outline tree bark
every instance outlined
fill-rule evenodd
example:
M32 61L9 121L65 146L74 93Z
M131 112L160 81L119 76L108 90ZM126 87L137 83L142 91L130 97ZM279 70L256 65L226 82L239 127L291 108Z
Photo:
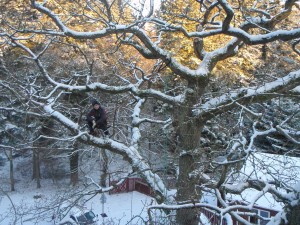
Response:
M267 59L267 46L268 45L264 44L263 45L261 48L262 56L262 58L265 62Z
M33 150L32 157L32 180L35 179L36 175L36 162L35 164L36 159L35 150Z
M174 113L175 123L178 122L177 130L178 138L178 145L177 147L179 155L179 175L177 181L177 192L176 201L180 204L187 201L194 203L199 202L201 197L201 192L196 189L197 180L190 174L197 168L198 164L195 163L199 161L199 155L201 155L199 147L201 132L202 127L203 129L203 123L197 119L193 118L192 112L193 106L198 101L204 90L205 84L204 82L201 87L199 84L198 87L195 81L194 83L189 85L193 91L186 99L186 104L184 104L184 107L179 107L175 108ZM182 209L177 211L176 220L179 225L199 225L199 209Z
M289 209L287 213L287 219L288 223L283 223L281 224L290 225L299 225L300 221L300 202L299 200L297 205L290 208Z
M108 157L106 151L103 149L101 152L102 160L101 171L100 182L100 186L105 187L106 187L106 183L108 172Z
M41 188L40 177L41 179L40 174L41 174L40 171L40 156L38 148L37 150L36 148L33 152L33 174L32 179L36 179L37 188Z
M177 186L178 186L176 199L179 205L182 202L189 201L197 203L200 199L199 193L197 193L195 189L195 185L194 180L190 179L189 172L192 172L195 168L195 164L194 157L191 155L187 153L180 156L179 161L179 178L177 182ZM199 210L197 209L182 209L177 211L176 220L178 224L183 225L198 225L199 223Z
M72 152L70 156L70 181L73 186L75 186L78 182L79 178L78 173L78 164L79 154L77 149L76 147L75 151Z
M12 155L13 149L10 149L9 157L10 165L10 181L11 191L15 191L15 187L14 172L13 163L13 159Z
M33 149L33 155L32 160L33 164L32 179L36 179L37 184L37 188L41 188L41 182L40 184L41 174L40 166L41 160L41 150L39 147L49 146L51 143L52 142L48 139L44 137L39 137L33 145L33 147L37 147ZM53 132L54 122L50 120L42 120L41 123L41 128L38 132L38 136L39 135L51 136Z

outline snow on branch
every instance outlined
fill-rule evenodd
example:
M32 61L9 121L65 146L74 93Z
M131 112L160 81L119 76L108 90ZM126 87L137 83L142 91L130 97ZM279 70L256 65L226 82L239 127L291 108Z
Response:
M137 103L135 105L134 110L132 116L132 136L131 145L136 147L137 149L138 147L138 143L141 137L140 128L139 130L140 120L140 116L141 108L145 101L145 99L138 99Z
M165 121L151 119L145 118L140 118L141 107L142 107L145 101L145 99L138 99L136 104L135 105L134 110L131 117L132 117L132 139L131 144L137 148L138 147L138 143L140 139L141 135L140 132L140 128L139 128L141 124L146 122L151 123L163 124L167 124L171 122L171 120L170 118Z
M66 138L61 138L50 136L40 135L37 139L33 140L36 141L43 138L48 139L54 140L65 141L73 141L88 133L87 131L83 132L82 132L72 137Z
M217 189L215 189L215 193L220 203L223 207L224 208L222 214L224 215L225 213L225 216L227 212L232 216L238 221L245 225L251 225L251 223L250 223L238 214L239 213L235 211L238 209L242 209L248 211L252 210L251 209L250 207L242 205L237 205L229 206L222 197L222 196L219 190Z
M162 204L150 206L148 207L148 211L152 210L153 209L161 209L176 210L190 208L199 208L204 207L215 210L215 211L220 212L221 212L221 208L214 206L210 204L202 203L191 203L187 204L175 205L170 205Z
M162 59L173 72L185 79L194 81L199 79L205 81L210 72L218 61L229 57L236 54L237 48L236 48L242 41L248 44L258 44L270 42L276 40L292 40L300 37L300 29L295 29L290 31L282 30L267 33L267 34L251 35L246 31L254 24L262 27L273 24L275 19L277 21L282 19L289 15L292 4L282 12L272 18L268 19L251 18L251 21L244 24L239 28L234 28L230 27L230 22L233 18L234 12L231 6L224 0L219 0L218 2L224 10L227 16L223 22L222 29L213 29L212 31L188 32L181 26L175 26L157 18L144 18L131 24L127 25L122 25L107 23L107 27L102 29L102 30L90 32L78 32L67 27L55 13L43 5L39 4L32 0L33 7L50 17L61 31L66 35L78 39L94 39L99 38L113 34L124 33L129 33L137 37L142 44L137 42L133 42L132 38L124 38L122 42L132 46L141 53L144 57L154 59ZM182 32L186 37L191 37L201 38L223 33L237 37L233 42L235 44L230 44L225 48L212 52L212 54L207 54L198 69L193 70L177 62L174 57L172 57L169 51L163 49L154 43L144 30L138 24L143 24L147 22L153 22L164 28L169 32L176 31Z
M236 107L241 104L247 105L248 104L274 98L275 97L282 93L286 93L300 85L300 70L289 73L287 76L286 76L258 87L242 88L220 96L211 99L203 104L199 107L193 110L194 115L198 117L210 118L216 115L220 114L229 109Z
M234 15L234 11L233 10L226 0L218 0L218 1L220 4L224 9L227 15L226 16L226 17L223 22L222 26L222 30L224 31L228 30L228 29L230 25L230 23Z
M285 136L288 140L297 145L300 146L300 141L298 141L289 134L289 131L286 130L281 127L282 126L277 125L276 128L281 134Z
M300 55L300 50L298 46L300 45L300 39L295 39L297 40L292 41L292 47L295 52L299 55Z
M108 187L104 187L100 186L97 182L95 182L93 178L89 176L86 176L86 178L91 182L86 183L89 185L92 184L96 186L97 188L97 193L103 193L108 192L114 189L115 188L116 188L120 185L125 181L125 178L121 179L116 183Z
M262 117L263 114L261 113L257 113L246 107L242 105L237 102L235 102L236 104L244 110L246 110L244 111L255 117Z
M251 188L256 190L260 192L256 195L252 196L252 202L251 200L252 207L256 201L263 195L268 192L275 196L282 201L287 202L291 201L290 200L289 196L280 191L272 185L266 181L265 180L257 179L250 179L246 181L238 183L239 184L226 184L222 185L222 187L227 193L236 194L240 194L247 189Z
M144 123L153 123L166 125L170 124L171 120L170 118L166 120L162 121L164 120L157 120L146 118L142 118L144 119L140 119L136 122L139 124Z
M80 131L79 125L68 118L61 113L56 111L52 108L53 102L47 105L44 105L44 110L59 122L72 131L72 133L76 134L79 141L102 148L123 156L125 160L126 160L132 165L133 171L137 171L147 182L155 192L155 197L158 202L163 202L166 198L167 190L163 182L159 176L151 171L150 167L145 161L138 151L134 146L127 146L121 143L108 138L98 138Z
M291 93L294 94L298 94L299 96L300 92L300 86L297 87L291 90Z
M261 27L274 27L274 24L281 21L289 15L295 1L294 0L285 6L284 10L269 19L263 18L251 18L246 23L242 24L240 28L230 27L230 23L234 15L234 11L230 5L226 0L218 0L219 5L221 5L226 14L226 17L222 24L222 28L218 28L208 31L192 32L188 32L181 26L176 26L158 18L149 18L153 11L149 10L149 16L143 17L129 25L122 25L110 22L105 24L107 26L99 31L82 32L76 31L66 26L59 17L58 15L43 5L32 0L32 6L40 12L49 16L61 31L58 35L62 33L66 36L72 37L76 39L95 39L104 37L113 34L122 34L127 33L131 34L129 39L124 38L123 43L131 45L139 51L144 57L154 59L161 59L167 64L170 69L178 75L187 80L195 78L205 80L212 68L209 62L195 70L193 70L177 62L170 52L160 47L151 40L147 33L142 28L141 24L150 23L154 23L156 24L167 32L181 32L187 37L202 38L222 33L233 36L237 38L237 44L242 42L249 44L259 44L271 42L277 40L292 40L300 37L300 29L298 28L289 31L285 30L270 31L266 34L253 35L246 32L250 27L254 28ZM228 51L223 57L228 57L235 53L231 51L231 52ZM132 41L133 34L142 44ZM213 57L216 60L222 60L222 57ZM151 1L151 10L154 4ZM31 31L32 33L36 33L36 31ZM214 54L219 53L221 52L214 52ZM206 23L205 18L203 23ZM216 3L210 3L213 5ZM209 61L215 61L211 59Z
M152 220L151 210L152 211L157 209L164 210L178 210L185 209L200 208L204 208L212 210L223 217L224 215L224 218L227 222L229 224L233 224L229 222L232 222L231 218L226 216L226 214L231 213L232 213L233 210L237 210L236 209L235 207L229 207L225 209L215 206L211 204L203 203L195 203L180 204L174 205L161 204L157 205L153 205L148 207L148 215L151 222ZM240 206L240 208L244 208L246 207ZM249 225L251 225L250 222ZM244 219L243 222L245 221Z
M295 4L296 0L287 1L283 9L279 13L272 16L269 12L271 8L264 10L255 7L255 3L251 10L263 14L259 17L245 17L246 23L241 24L239 28L235 27L230 27L230 22L234 13L232 8L227 1L218 0L218 1L224 10L227 16L223 22L221 30L218 25L217 28L212 30L213 34L211 31L205 32L194 32L186 33L186 36L191 37L204 37L217 34L222 33L233 36L239 39L245 43L250 45L254 45L267 43L272 42L276 40L281 40L285 41L292 40L296 39L300 37L300 28L295 28L291 30L278 30L272 31L273 28L279 23L288 17L292 13L292 8ZM247 32L251 28L260 28L258 29L268 32L265 34L251 34ZM215 6L216 2L214 2L209 6L213 8ZM207 24L207 18L205 17L203 24ZM210 7L206 12L210 12Z
M179 95L174 97L153 89L149 89L145 90L137 89L140 83L116 86L111 86L98 82L93 83L85 85L71 85L58 82L52 79L50 75L41 61L38 56L34 53L26 46L14 40L14 43L28 53L35 62L43 75L54 88L48 95L49 96L41 97L40 96L37 98L46 100L52 97L55 92L59 90L64 90L70 92L78 92L97 91L99 90L110 93L116 93L114 94L121 93L130 92L137 96L144 97L154 97L162 101L172 104L178 104L184 101L184 95Z
M137 37L139 41L143 43L143 46L137 43L132 42L130 38L129 40L124 39L123 42L133 46L143 55L147 58L157 59L161 59L167 64L170 69L178 75L186 79L194 79L195 77L198 79L206 79L209 73L204 67L198 68L200 69L193 70L177 62L173 56L172 58L170 52L159 47L151 39L147 34L138 24L142 23L149 22L159 23L161 26L174 28L171 25L164 21L157 19L153 19L145 18L128 25L120 25L113 23L106 24L107 27L97 31L89 32L82 32L73 30L67 27L56 14L49 9L43 5L36 3L36 1L32 0L33 7L42 13L50 17L56 25L62 32L57 32L57 35L62 35L71 37L77 39L95 39L105 37L114 34L121 34L128 33L132 34ZM39 33L36 31L32 30L31 33ZM184 30L182 27L178 27L181 31ZM52 31L52 33L49 32L50 35L55 35Z
M259 136L264 136L271 133L275 132L276 130L273 126L272 128L272 123L271 126L268 130L262 131L258 131L256 128L256 124L257 126L258 122L254 122L256 123L253 123L253 133L250 139L250 142L246 150L244 151L247 153L249 153L253 148L255 139Z
M219 188L215 188L215 195L224 209L223 213L227 212L233 217L240 221L239 218L242 214L238 215L235 211L238 209L244 209L241 211L251 212L256 203L267 208L262 203L268 201L271 205L275 200L282 209L281 202L285 205L284 210L299 203L299 158L274 155L263 153L252 153L247 160L242 169L240 169L238 174L235 173L230 175L228 179Z
M0 110L7 111L11 111L26 115L29 115L37 117L49 117L48 115L44 115L42 114L29 111L26 111L14 108L2 107L0 107Z
M279 30L271 32L267 34L252 35L240 29L236 28L229 28L226 32L226 34L234 36L240 39L245 43L251 45L263 44L272 42L278 40L287 41L295 39L300 38L300 28L292 30L286 31L288 30Z
M136 104L135 108L134 106L134 111L132 115L133 120L132 124L134 125L132 126L138 126L142 124L143 123L154 123L161 124L165 125L170 123L171 121L171 119L170 118L166 120L158 120L146 118L141 118L139 117L140 113L140 107L142 103L138 104ZM143 99L139 100L142 101L146 101Z

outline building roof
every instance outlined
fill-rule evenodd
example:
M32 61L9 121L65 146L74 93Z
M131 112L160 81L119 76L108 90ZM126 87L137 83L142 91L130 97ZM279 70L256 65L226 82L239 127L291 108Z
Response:
M248 179L257 179L270 182L270 181L274 181L281 185L281 187L288 186L294 188L300 181L300 158L292 157L284 155L279 155L263 153L255 153L248 158L245 165L240 171L240 173L234 177L233 184L237 184L241 181L245 181ZM227 195L228 199L242 201L251 203L255 201L255 205L266 209L270 209L279 211L283 208L283 204L275 200L273 196L269 192L259 197L259 191L252 189L248 189L243 191L241 195ZM277 189L286 194L285 188Z
M279 155L263 153L254 153L253 155L249 156L245 164L240 171L232 175L231 184L236 187L243 182L247 181L249 179L257 179L270 182L271 181L275 181L283 186L286 185L293 188L300 187L300 158L292 157L283 155ZM257 207L270 210L281 211L283 206L283 204L275 200L271 193L266 193L262 195L257 190L249 188L243 191L241 195L231 194L226 195L227 200L233 202L238 202L248 204L254 202L254 207ZM217 205L217 201L215 195L211 193L204 193L202 197L201 201L210 204ZM285 188L280 189L281 188L277 189L286 194Z

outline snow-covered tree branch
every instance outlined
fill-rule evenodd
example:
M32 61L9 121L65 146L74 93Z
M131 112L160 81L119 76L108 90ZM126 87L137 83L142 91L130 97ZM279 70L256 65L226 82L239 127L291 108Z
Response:
M79 161L88 153L101 155L101 186L94 176L85 176L94 187L93 195L117 187L110 183L106 186L106 175L117 173L117 165L123 168L117 179L119 183L134 174L143 180L151 189L157 204L149 207L148 213L150 220L155 209L163 209L169 222L184 225L198 225L204 208L230 223L251 224L250 217L262 222L265 217L254 211L257 203L267 195L282 205L277 217L277 224L295 225L295 215L299 214L299 182L294 170L288 174L280 171L270 156L271 164L267 159L270 153L274 154L274 159L287 156L299 156L299 97L300 77L298 48L300 35L298 4L297 0L277 1L200 1L166 0L158 2L151 0L138 3L134 1L50 1L33 0L26 2L18 1L0 5L3 9L0 32L0 86L1 90L0 103L0 148L9 149L11 156L7 157L12 165L14 152L31 150L33 172L39 188L40 172L39 168L44 159L61 157L69 162L72 185L78 182ZM104 111L109 125L98 134L92 132L96 125L90 125L88 112L94 100ZM201 202L207 192L212 193L217 201L216 205ZM278 167L288 169L299 167L292 161ZM246 200L243 193L255 189L255 195ZM174 186L169 185L168 180L170 173L176 181ZM108 160L114 156L118 162L110 166ZM170 197L169 188L175 188L175 197Z

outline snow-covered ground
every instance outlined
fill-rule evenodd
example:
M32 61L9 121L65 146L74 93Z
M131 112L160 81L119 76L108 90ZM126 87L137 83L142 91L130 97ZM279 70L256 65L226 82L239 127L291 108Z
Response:
M151 197L137 192L133 192L109 195L108 193L102 194L93 192L97 186L86 186L87 182L81 179L80 184L75 188L69 184L69 176L68 174L56 181L50 178L45 178L41 179L41 189L36 189L36 181L31 180L31 158L26 158L18 157L14 159L15 177L16 183L15 185L16 191L11 192L9 182L9 163L2 153L0 167L0 225L20 224L29 225L50 225L59 224L65 221L72 221L69 215L86 212L91 210L98 216L98 220L97 224L116 225L135 225L144 224L148 220L147 207L156 203ZM281 175L280 180L299 177L299 160L294 158L264 154L256 154L254 158L250 158L246 165L242 170L247 178L251 174L257 178L266 179L271 175L276 176ZM281 210L283 206L279 204L269 195L265 195L260 198L256 199L256 203L264 207ZM92 156L84 162L90 162L90 165L85 165L84 170L93 180L97 180L98 174L92 174L92 171L101 171L95 166L100 164L96 156ZM235 200L245 200L251 202L256 195L251 189L243 193L243 197L235 196ZM201 201L208 204L216 205L216 198L207 194L205 194ZM157 218L153 217L155 219L160 220L159 212L156 213ZM105 213L108 217L102 217L101 213ZM210 225L207 219L204 224ZM172 195L175 195L175 191L171 191ZM206 219L202 217L203 223ZM296 181L294 179L287 181ZM243 179L242 175L239 179Z
M0 225L58 225L67 221L73 222L69 215L77 215L92 210L97 216L97 225L135 225L144 224L148 220L147 209L148 205L156 204L153 198L135 191L127 193L115 194L110 195L109 193L92 195L91 191L95 190L95 187L88 187L81 185L75 188L70 185L68 175L56 182L52 179L41 179L41 189L36 189L36 181L31 180L31 170L30 157L26 158L18 157L14 159L15 178L16 182L15 186L16 191L11 192L9 182L9 163L5 158L3 153L0 168ZM155 224L165 224L161 219L160 212L156 212L151 216ZM201 218L202 224L210 225L209 221L202 215ZM94 180L99 175L91 174L91 170L88 170L91 177ZM95 162L90 158L89 160L94 167L93 169L99 171L95 166ZM108 217L101 217L104 212ZM86 170L91 165L85 165ZM175 194L175 190L169 192ZM102 202L105 198L105 203Z
M106 201L102 204L103 194L90 195L89 192L95 190L95 186L85 187L81 179L82 184L74 189L69 183L69 177L68 175L56 182L52 179L41 179L41 189L36 189L36 181L31 180L31 169L30 158L24 158L18 157L14 159L15 177L16 182L15 187L16 191L10 192L9 168L9 164L3 153L0 168L0 225L21 224L28 225L39 224L43 225L58 224L63 221L72 221L69 216L75 212L91 210L98 215L98 224L103 224L103 218L100 214L104 213L108 216L104 218L105 225L110 225L117 224L121 225L130 224L144 224L140 218L147 219L147 212L146 207L154 203L152 198L143 194L136 192L109 195L107 192L104 195ZM70 205L76 203L72 209ZM92 162L95 171L95 163ZM67 206L67 209L62 208Z
M249 178L268 181L275 180L284 184L292 186L299 184L300 172L300 159L295 157L291 157L283 155L276 155L264 153L256 153L249 157L247 161L245 166L241 170L241 174L237 177L235 182L249 179ZM266 209L270 209L278 211L281 211L283 207L282 203L277 201L270 193L266 193L261 196L258 191L253 189L248 189L243 191L241 195L234 195L228 194L227 199L232 200L236 200L243 201L248 203L255 202L255 205L262 207ZM283 188L281 193L286 194L286 192Z
M34 190L26 189L26 190L7 193L9 196L3 196L3 192L1 195L0 202L0 225L6 225L15 224L34 225L38 224L43 225L50 225L59 224L68 221L72 221L69 216L79 208L71 209L67 216L64 218L59 219L54 217L54 210L49 210L45 213L41 213L41 215L36 218L36 213L31 212L30 208L39 206L43 207L43 202L47 202L56 195L50 186L39 190ZM153 199L141 193L135 191L128 193L116 194L110 195L105 193L106 203L101 203L101 195L96 196L85 204L85 209L81 208L83 212L91 210L98 215L97 222L96 224L101 225L103 224L108 225L140 225L138 224L144 225L147 220L147 206L153 203ZM205 216L201 215L202 224L207 225L211 225ZM19 215L15 216L14 211L15 210L19 212L29 213L26 215ZM103 217L100 215L104 212L108 217ZM36 200L35 196L41 197ZM154 216L154 224L156 219ZM160 220L159 215L157 220Z
M25 190L13 192L8 192L9 197L1 194L0 207L0 224L6 225L13 224L18 224L31 225L35 224L48 225L58 224L63 221L72 221L68 216L78 209L77 207L72 208L65 218L59 219L59 215L56 215L54 210L49 209L48 212L43 213L42 208L46 209L46 205L43 203L50 202L50 198L55 198L58 192L53 191L52 187L48 186L39 190L29 188ZM83 212L87 210L91 210L96 214L98 214L98 224L102 224L104 220L105 224L144 224L141 219L147 217L146 207L151 204L152 200L151 198L143 194L136 192L130 192L132 193L115 194L113 195L105 194L106 203L102 204L101 201L101 194L96 196L86 203L84 204L85 208L80 208ZM40 206L40 215L38 216L35 208ZM102 217L101 214L104 212L108 217ZM16 216L13 210L16 210L17 214ZM23 213L28 215L20 215Z

